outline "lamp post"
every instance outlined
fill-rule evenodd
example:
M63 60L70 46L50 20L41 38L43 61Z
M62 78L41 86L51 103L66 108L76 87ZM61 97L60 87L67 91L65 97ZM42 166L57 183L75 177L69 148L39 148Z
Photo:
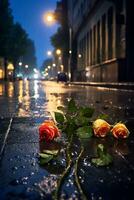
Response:
M69 27L69 56L68 69L68 73L69 81L71 81L71 65L72 51L72 29L73 28Z

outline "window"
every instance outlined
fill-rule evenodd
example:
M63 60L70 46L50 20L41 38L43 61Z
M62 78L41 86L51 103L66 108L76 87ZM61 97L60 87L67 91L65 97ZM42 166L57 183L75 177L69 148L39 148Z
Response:
M111 7L108 11L108 59L112 59L113 55L113 8Z
M102 61L105 61L106 57L106 16L105 13L102 17L102 31L101 29L102 33Z

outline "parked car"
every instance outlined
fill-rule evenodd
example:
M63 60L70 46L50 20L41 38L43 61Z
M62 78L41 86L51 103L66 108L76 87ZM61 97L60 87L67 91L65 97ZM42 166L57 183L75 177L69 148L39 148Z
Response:
M66 73L62 72L60 72L59 74L58 72L57 78L57 82L67 82L68 79Z

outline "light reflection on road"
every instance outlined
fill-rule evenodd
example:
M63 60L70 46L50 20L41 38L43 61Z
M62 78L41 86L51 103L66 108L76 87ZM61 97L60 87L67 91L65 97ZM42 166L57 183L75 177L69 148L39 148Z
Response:
M52 112L57 110L57 106L65 106L67 102L70 98L74 98L79 105L93 106L99 112L103 112L111 115L118 120L118 116L124 116L125 118L129 115L128 111L132 111L130 112L133 113L134 96L134 92L114 90L107 89L95 87L83 86L76 86L66 85L62 83L58 83L50 81L40 81L36 80L34 81L23 80L15 82L0 82L0 116L7 116L13 113L17 116L26 117L30 116L34 117L38 117L49 116L49 111L52 115Z

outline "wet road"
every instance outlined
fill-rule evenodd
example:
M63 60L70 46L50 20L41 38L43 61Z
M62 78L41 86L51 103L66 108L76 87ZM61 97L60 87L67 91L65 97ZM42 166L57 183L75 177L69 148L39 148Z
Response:
M27 81L0 83L0 141L2 158L1 156L0 175L0 199L34 199L51 198L51 192L56 185L56 181L58 174L58 170L55 163L53 163L53 170L51 167L41 168L38 163L38 155L40 148L38 134L38 127L41 122L53 115L53 111L56 111L58 105L66 105L70 98L74 98L78 105L84 105L93 106L95 110L94 118L100 114L104 113L109 115L109 122L112 124L119 121L122 121L126 123L131 133L129 138L124 142L115 141L111 143L110 141L102 140L101 142L105 144L109 144L116 161L112 167L97 169L99 168L92 167L88 157L95 152L87 150L86 154L80 164L79 176L81 177L81 184L83 185L86 195L92 199L131 199L132 192L132 188L134 185L134 159L133 155L134 151L134 140L133 136L134 126L134 92L125 90L113 90L96 87L84 86L74 86L51 82L31 81L31 82ZM73 185L73 181L70 177L63 189L63 199L79 199L79 195L76 189ZM85 142L86 149L89 148L88 145L94 149L94 147L98 142L98 140L94 140ZM63 167L64 167L65 158L61 158ZM77 150L77 143L76 145L76 152Z

